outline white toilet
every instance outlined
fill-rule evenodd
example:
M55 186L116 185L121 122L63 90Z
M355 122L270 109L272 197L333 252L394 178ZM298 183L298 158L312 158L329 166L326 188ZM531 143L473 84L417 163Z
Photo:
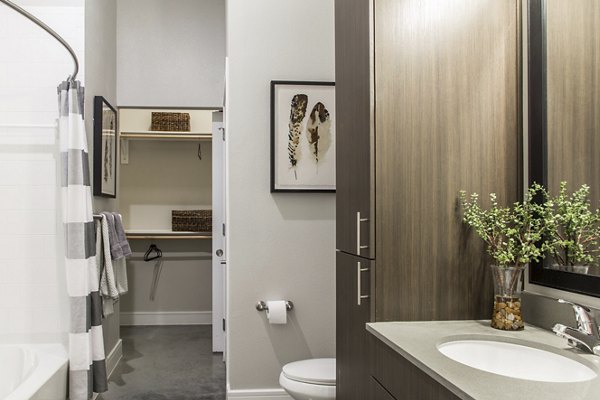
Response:
M336 396L336 360L333 358L324 358L322 359L311 359L294 362L287 364L283 367L279 378L279 382L282 388L296 400L334 400Z

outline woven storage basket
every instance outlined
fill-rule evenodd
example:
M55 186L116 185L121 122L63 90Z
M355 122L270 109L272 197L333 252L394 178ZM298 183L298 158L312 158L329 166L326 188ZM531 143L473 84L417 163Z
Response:
M190 131L190 113L161 112L152 112L151 131L172 131L181 132Z
M205 232L212 232L212 210L172 210L172 231Z

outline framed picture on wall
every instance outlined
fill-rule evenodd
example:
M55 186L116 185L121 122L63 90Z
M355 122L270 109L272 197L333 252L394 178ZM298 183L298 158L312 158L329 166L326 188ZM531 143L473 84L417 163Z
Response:
M94 181L93 185L94 189L94 195L113 198L116 198L117 172L117 111L101 96L94 96Z
M335 83L329 82L271 81L271 192L335 192Z

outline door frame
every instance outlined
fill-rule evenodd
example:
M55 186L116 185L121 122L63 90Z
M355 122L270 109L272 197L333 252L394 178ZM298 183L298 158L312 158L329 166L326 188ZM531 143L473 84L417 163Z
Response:
M213 207L212 216L213 220L212 245L212 346L213 352L221 352L225 354L226 348L226 234L226 214L225 155L225 141L223 111L213 112L212 130L213 134L212 147L212 201Z

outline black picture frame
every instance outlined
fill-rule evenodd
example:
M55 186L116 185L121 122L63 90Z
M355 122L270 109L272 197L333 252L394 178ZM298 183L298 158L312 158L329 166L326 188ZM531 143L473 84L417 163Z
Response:
M335 193L335 82L321 81L296 81L274 80L270 82L270 111L271 153L270 193ZM296 166L283 165L281 152L284 144L281 140L289 141L289 129L281 129L280 121L290 121L293 109L290 101L284 102L285 95L280 92L281 88L292 90L296 93L307 96L306 112L300 121L300 146L306 147L308 142L307 126L310 115L318 103L325 104L330 130L323 130L331 135L329 142L330 146L323 152L327 161L319 160L318 150L316 150L317 155L312 157L314 165L308 166L309 161L297 160ZM283 184L279 177L285 173L284 167L293 170L296 175L299 162L307 168L314 168L322 174L320 180L325 173L333 179L327 184L311 184L310 178L297 184ZM323 88L332 94L325 95ZM329 101L321 102L323 98L332 99ZM309 159L308 151L304 148L305 153ZM289 149L286 145L290 159Z
M118 118L116 109L102 96L94 96L94 113L93 168L94 181L93 184L93 195L110 198L116 198L117 194L117 174Z
M528 150L529 184L538 183L547 187L548 183L547 120L547 103L546 38L545 0L528 0L528 78L529 100L528 104L529 116ZM532 262L529 268L529 281L534 284L600 298L600 276L586 275L554 269L544 268L543 262L538 263Z

